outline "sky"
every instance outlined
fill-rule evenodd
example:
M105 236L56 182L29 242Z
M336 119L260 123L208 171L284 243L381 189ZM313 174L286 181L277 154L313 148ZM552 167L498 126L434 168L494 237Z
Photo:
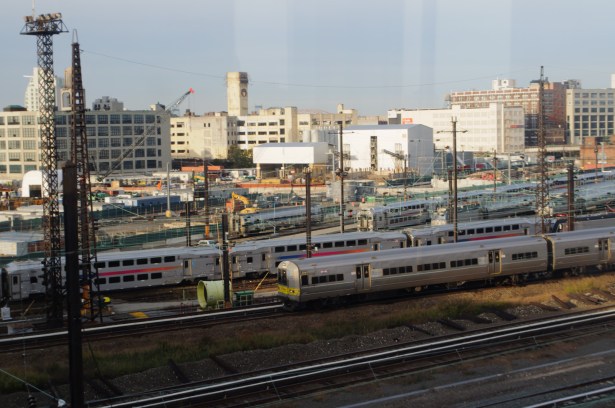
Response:
M60 77L71 62L71 43L76 40L80 44L83 81L87 106L104 95L123 101L126 109L146 109L153 103L171 104L191 87L196 91L181 104L181 111L188 109L197 114L226 110L226 72L247 71L250 80L249 109L296 106L301 111L335 112L338 104L357 110L360 115L385 115L388 109L443 108L448 92L490 88L492 79L503 78L515 79L519 88L540 77L540 67L544 65L544 75L551 81L580 80L584 88L608 88L615 69L615 55L613 51L615 2L608 0L381 0L103 0L36 0L33 14L61 12L68 32L54 36L54 71ZM23 105L25 88L37 62L35 37L20 35L26 15L32 15L33 0L0 0L0 43L1 47L0 106Z

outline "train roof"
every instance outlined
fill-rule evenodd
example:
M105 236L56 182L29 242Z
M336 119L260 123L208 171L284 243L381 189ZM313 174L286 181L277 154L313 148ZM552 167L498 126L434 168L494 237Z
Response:
M526 218L505 218L503 219L484 220L460 223L458 225L458 229L477 228L495 226L499 226L521 224L525 224L534 225L537 221ZM442 225L408 228L402 230L409 235L420 233L420 234L431 233L437 233L443 231L448 231L453 230L455 224L444 224Z
M546 234L546 237L550 240L556 242L563 242L574 241L583 239L588 238L595 238L598 236L613 238L615 235L615 227L605 227L599 228L587 229L556 233Z
M405 259L414 256L440 256L444 257L450 254L453 250L461 253L475 249L498 249L517 248L524 245L528 245L535 248L537 245L546 244L546 242L542 237L534 236L522 236L474 242L465 242L394 249L344 255L336 255L325 257L286 261L297 265L300 269L305 268L331 268L345 265L363 263L370 263L376 261L396 260Z
M312 244L331 241L348 240L369 239L378 238L390 240L399 239L406 240L406 234L392 231L388 232L366 231L368 232L355 232L328 234L313 236L311 240ZM270 239L254 241L248 241L236 244L231 251L248 250L254 250L258 249L285 245L302 244L306 243L306 236L300 237L291 237Z

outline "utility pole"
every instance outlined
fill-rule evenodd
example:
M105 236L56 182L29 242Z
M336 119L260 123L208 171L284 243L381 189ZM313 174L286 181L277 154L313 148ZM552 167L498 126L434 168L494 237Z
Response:
M575 204L575 197L574 190L575 192L574 177L574 164L570 163L568 167L568 172L567 170L568 176L568 231L574 231L575 223L575 215L576 211Z
M210 218L209 195L209 191L208 168L208 163L204 163L204 200L205 222L205 237L207 240L210 236Z
M305 178L306 182L306 242L306 258L312 258L311 228L311 169L309 166L304 169Z
M340 180L340 211L339 215L340 219L340 232L343 233L345 232L344 217L345 210L344 197L344 179L347 174L344 168L343 128L343 120L339 122L339 148L340 154L339 167L336 172L336 174Z
M537 207L536 211L540 218L540 233L547 233L547 217L548 187L546 157L546 139L544 119L544 84L543 65L540 69L539 94L538 121L538 157L539 179L537 187L537 199L536 201Z
M457 121L456 117L451 117L452 128L453 144L452 148L453 156L453 202L452 206L453 210L453 239L456 243L458 239L458 192L457 181L458 177L457 154ZM461 133L466 133L467 129L462 131L458 131ZM449 132L447 131L438 131L437 133Z

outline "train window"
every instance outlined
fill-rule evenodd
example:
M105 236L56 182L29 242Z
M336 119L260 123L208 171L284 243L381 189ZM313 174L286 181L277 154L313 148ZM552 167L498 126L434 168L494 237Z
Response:
M518 230L520 229L520 225L515 224L513 225L512 226L512 230Z
M131 282L135 280L135 276L133 275L127 275L123 277L123 281L126 282Z
M151 279L160 279L162 278L162 274L161 272L157 272L155 273L151 273Z
M287 251L297 251L297 245L290 245L287 247Z
M37 277L33 276L31 277L30 278L30 283L35 284L39 281L38 280Z
M500 232L502 231L502 227L500 226L496 226L494 229L495 232Z
M466 231L464 230L459 230L458 233L458 235L465 235Z
M389 268L383 268L383 275L385 276L389 275L389 270L390 272Z
M365 269L364 272L364 278L369 278L369 269Z
M423 267L424 270L427 271L431 270L431 264L424 264Z
M162 257L154 257L150 259L150 263L153 264L158 264L162 263Z
M285 247L283 246L278 246L274 248L274 252L277 253L285 252Z
M509 231L511 230L511 226L510 225L506 225L504 226L503 227L503 231Z
M301 278L301 285L303 286L307 286L308 284L308 276L306 275L302 275Z
M314 277L316 276L312 277L311 282L312 285L314 285L318 283L318 277Z
M166 263L171 262L175 262L175 256L165 256L164 258L164 262Z
M299 250L302 251L306 250L307 248L305 244L301 244L300 246L299 244Z
M476 231L477 234L483 234L484 232L484 228L477 228Z
M392 275L397 274L397 268L395 267L391 268L390 269L390 274Z
M472 235L475 234L475 229L468 229L467 232L468 235Z
M337 274L337 281L343 281L344 279L344 275L342 274Z
M134 265L134 260L130 259L132 260L123 260L122 262L122 266L130 266Z
M457 261L455 260L451 261L450 264L451 268L453 268L457 267Z
M108 267L110 268L119 267L120 265L120 261L109 261L108 263Z
M359 267L355 267L356 277L358 279L360 279L362 277L361 268Z
M106 263L104 262L96 262L95 264L95 268L100 269L105 268Z
M215 265L220 265L220 258L218 257L216 258L215 259Z
M237 264L239 261L237 256L233 256L231 259L231 263L233 264Z
M246 258L246 262L250 264L253 263L253 257L250 256Z
M329 275L328 277L328 281L331 282L335 282L336 280L336 275Z
M485 227L485 232L488 233L492 233L493 231L493 227L487 227L486 229Z
M146 265L148 263L148 259L146 258L140 258L135 261L137 261L137 265Z
M333 243L331 242L326 242L322 244L323 248L331 248L333 247Z
M116 283L120 283L120 277L116 277L118 276L114 277L110 277L109 279L109 283L112 284Z
M137 280L140 281L144 281L149 279L148 274L138 274L137 276Z
M106 278L99 278L99 279L95 281L98 285L105 285L106 283Z
M318 278L319 283L326 283L327 281L327 277L325 274L324 276L320 276L319 279Z
M336 241L334 244L335 247L337 248L344 247L344 241Z
M367 245L368 241L367 243L367 239L359 239L357 242L358 245Z
M453 237L454 235L454 231L448 231L448 235L449 237Z
M282 262L284 261L276 261L275 264L276 269L277 268L281 262Z
M261 260L264 262L266 259L266 255L265 254L261 254Z
M418 266L417 264L417 270L418 272L423 271L423 265L419 264Z
M356 246L356 241L354 240L348 240L350 241L346 241L346 245L347 247Z

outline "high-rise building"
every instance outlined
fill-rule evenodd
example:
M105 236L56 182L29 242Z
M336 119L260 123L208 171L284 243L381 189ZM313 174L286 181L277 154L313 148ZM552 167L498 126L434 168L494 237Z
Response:
M24 98L24 105L27 110L31 112L38 112L39 108L39 67L35 67L33 70L33 76L28 76L29 81L25 91ZM64 81L60 78L56 76L55 79L55 84L56 106L60 107L60 90L64 85Z
M233 116L229 116L226 112L215 112L206 114L202 116L197 116L192 114L180 117L171 117L171 154L174 159L194 158L209 159L226 159L228 156L228 147L235 142L237 130L237 118Z
M568 129L572 143L578 145L586 145L585 139L589 137L596 137L601 141L605 141L613 135L615 130L615 123L614 118L615 112L615 89L611 88L603 89L587 89L578 88L574 89L568 89L566 95L566 113Z

